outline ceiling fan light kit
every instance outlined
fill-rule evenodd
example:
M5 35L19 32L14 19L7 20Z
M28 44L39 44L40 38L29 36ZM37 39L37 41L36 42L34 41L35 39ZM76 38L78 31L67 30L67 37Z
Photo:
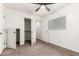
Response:
M40 5L35 11L37 12L40 8L44 8L48 11L50 11L50 10L47 5L54 4L56 3L32 3L35 4Z

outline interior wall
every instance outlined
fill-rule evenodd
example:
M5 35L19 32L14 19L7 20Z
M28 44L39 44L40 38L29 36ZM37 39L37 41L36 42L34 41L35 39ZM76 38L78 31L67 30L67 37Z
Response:
M48 32L49 36L49 40L47 40L51 43L55 44L59 46L61 46L68 49L78 52L79 52L79 4L72 4L70 5L55 12L49 15L47 18L49 21L63 16L66 16L66 30L49 30L49 34Z
M42 39L42 34L41 36L42 32L42 18L40 17L38 17L36 21L36 39Z
M24 18L30 18L30 15L27 14L22 12L10 9L6 8L5 7L5 11L4 14L5 12L6 25L7 28L20 28L20 45L23 45L24 43Z
M32 21L31 21L32 23L31 23L31 26L32 26L31 31L32 31L32 37L31 37L32 38L32 41L33 43L36 43L36 39L39 39L42 40L44 35L42 36L43 28L42 28L43 26L42 25L46 23L43 20L46 20L44 19L45 18L35 14L31 17ZM36 23L38 22L39 24ZM45 30L45 27L44 30ZM42 21L43 21L43 22ZM44 23L43 22L44 22Z
M33 46L34 43L36 43L36 24L37 16L36 15L32 15L31 18L31 36L32 42L31 40Z
M37 23L36 30L36 38L46 42L48 42L48 18L47 20L46 16L40 16L37 18L37 22L36 25Z
M37 22L36 26L37 24L36 29L36 38L38 39L42 39L41 33L42 31L41 25L41 21L37 21Z

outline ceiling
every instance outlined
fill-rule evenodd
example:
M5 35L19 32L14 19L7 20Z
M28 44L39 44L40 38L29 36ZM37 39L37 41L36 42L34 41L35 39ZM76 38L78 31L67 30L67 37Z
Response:
M35 4L29 3L6 3L3 5L7 8L15 10L24 12L32 15L33 14L35 14L41 16L46 15L60 9L69 5L71 4L67 3L58 3L47 5L48 7L51 11L48 12L45 8L42 8L37 12L34 11L40 6Z

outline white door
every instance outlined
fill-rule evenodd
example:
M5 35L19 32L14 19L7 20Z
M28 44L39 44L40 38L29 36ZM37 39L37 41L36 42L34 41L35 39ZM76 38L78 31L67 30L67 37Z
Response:
M14 28L10 28L8 29L7 30L7 47L10 48L16 49L16 29Z
M0 55L4 49L6 44L5 41L5 23L4 20L5 22L3 15L2 17L0 13Z
M46 19L44 20L43 18L42 23L42 40L46 42L50 41L48 39L48 20Z
M4 6L1 2L0 5L0 54L1 54L5 47L5 36L4 38L5 32L5 24L4 13L3 14L4 8Z
M2 28L0 24L0 54L1 54L4 48L4 43L5 45L4 38L4 31L3 26ZM1 23L1 22L0 21L0 23Z

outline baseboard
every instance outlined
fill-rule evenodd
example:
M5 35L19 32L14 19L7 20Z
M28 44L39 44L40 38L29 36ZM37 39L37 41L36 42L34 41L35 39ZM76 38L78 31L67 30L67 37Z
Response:
M74 51L63 47L52 43L43 41L44 40L39 40L42 41L44 43L46 43L56 48L61 50L65 53L69 54L73 56L79 56L79 52Z
M50 43L46 41L44 41L46 40L37 39L39 40L46 43Z

